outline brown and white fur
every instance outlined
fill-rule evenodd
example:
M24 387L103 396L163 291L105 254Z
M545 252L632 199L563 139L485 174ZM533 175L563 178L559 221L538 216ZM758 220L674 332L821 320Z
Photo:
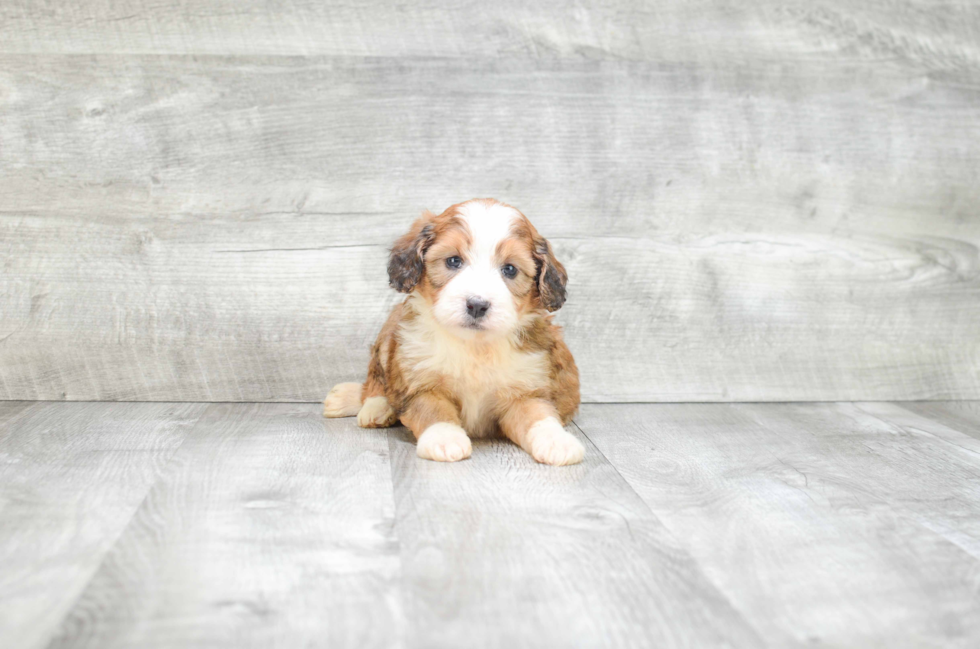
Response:
M471 456L470 438L502 433L540 462L559 466L581 462L584 452L582 444L564 428L579 406L579 379L575 362L550 314L565 303L566 271L554 256L551 246L519 210L492 199L475 199L452 206L437 216L426 211L394 245L387 265L391 287L409 296L394 308L372 348L367 380L363 383L342 383L334 386L324 401L324 417L357 416L358 424L366 428L394 426L399 420L417 436L417 456L435 461L457 461Z

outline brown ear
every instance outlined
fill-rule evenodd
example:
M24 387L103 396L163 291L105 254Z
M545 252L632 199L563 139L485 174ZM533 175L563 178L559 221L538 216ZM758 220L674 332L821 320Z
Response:
M390 286L400 292L407 293L411 292L421 279L424 272L424 253L432 243L435 237L434 227L432 223L433 215L426 211L421 217L414 222L410 230L396 241L390 253L388 265L389 282Z
M538 292L543 306L549 311L553 312L561 308L566 299L567 274L563 266L555 257L549 242L542 237L536 236L533 241L534 245L533 254L538 264L538 273L536 279Z

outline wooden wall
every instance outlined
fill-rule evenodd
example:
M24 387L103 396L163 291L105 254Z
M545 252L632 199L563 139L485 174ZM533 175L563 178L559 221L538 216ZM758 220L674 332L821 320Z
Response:
M385 249L419 212L475 196L494 196L522 208L552 242L570 272L569 301L559 316L583 374L583 397L591 401L978 399L980 383L980 6L897 0L732 3L720 0L557 2L281 2L250 0L56 2L5 0L0 15L0 399L318 401L333 383L363 376L370 342L397 296L386 287Z

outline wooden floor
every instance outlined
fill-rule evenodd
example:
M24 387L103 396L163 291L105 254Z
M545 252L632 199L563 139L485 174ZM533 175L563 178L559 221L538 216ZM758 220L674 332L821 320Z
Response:
M312 404L70 403L0 401L0 645L13 649L40 647L634 647L715 646L980 647L980 402L900 403L586 405L572 428L588 447L585 464L564 468L543 467L506 441L477 442L471 460L449 465L420 461L406 429L365 431L348 420L324 420Z

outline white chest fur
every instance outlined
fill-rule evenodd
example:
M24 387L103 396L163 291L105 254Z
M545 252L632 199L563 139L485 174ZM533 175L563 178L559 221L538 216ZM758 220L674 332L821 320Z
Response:
M500 402L517 393L536 389L546 385L549 377L549 366L544 352L528 352L518 349L512 340L503 337L490 341L463 340L446 331L436 324L429 314L423 311L417 318L404 324L399 333L402 371L411 384L427 383L444 385L455 393L461 404L462 425L471 436L481 436L494 432Z

